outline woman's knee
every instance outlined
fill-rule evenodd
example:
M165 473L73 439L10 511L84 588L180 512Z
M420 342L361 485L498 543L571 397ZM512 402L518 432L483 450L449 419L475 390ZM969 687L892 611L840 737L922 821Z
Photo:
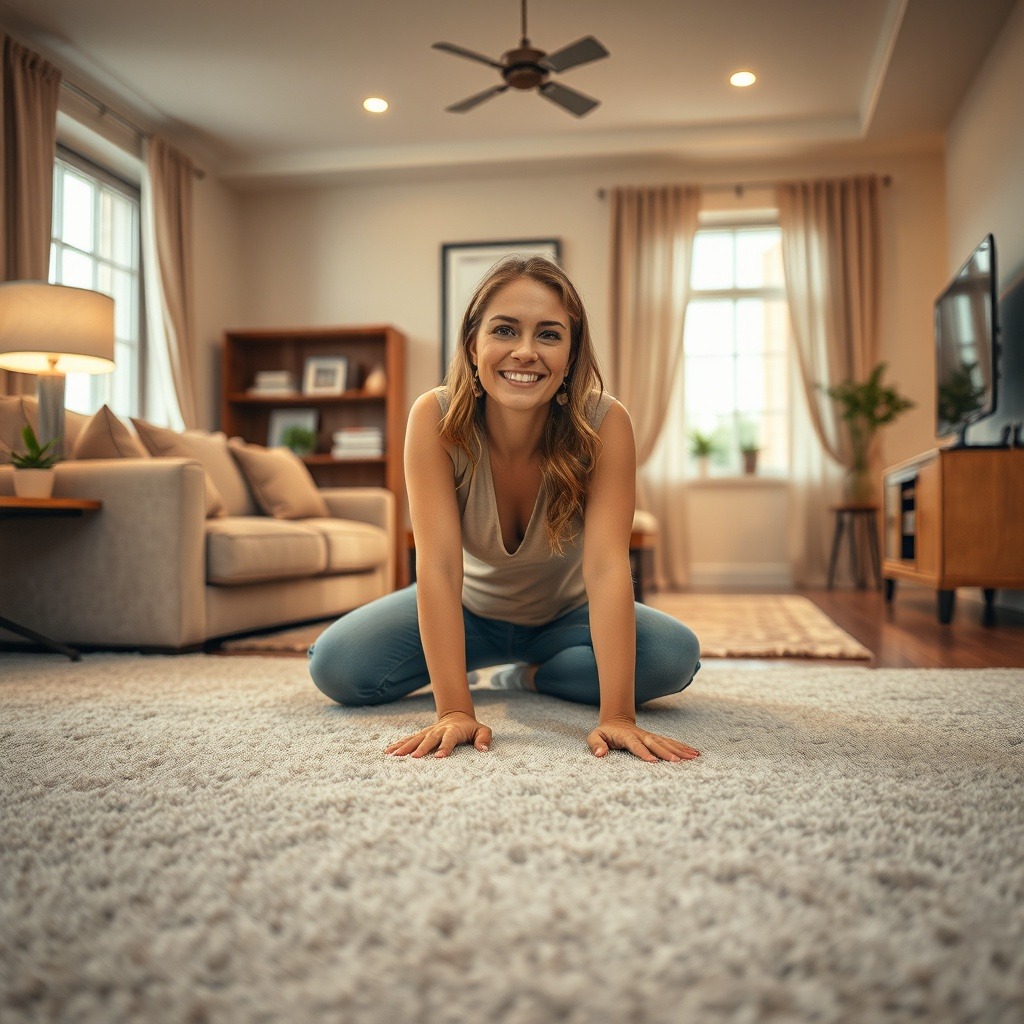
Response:
M700 643L693 631L678 620L649 608L644 611L652 614L638 614L637 647L637 703L682 691L691 683L700 665Z
M381 702L379 695L375 693L375 683L366 674L359 671L358 662L346 656L345 644L329 637L324 633L309 650L309 671L312 679L319 690L337 703L347 706L362 706Z

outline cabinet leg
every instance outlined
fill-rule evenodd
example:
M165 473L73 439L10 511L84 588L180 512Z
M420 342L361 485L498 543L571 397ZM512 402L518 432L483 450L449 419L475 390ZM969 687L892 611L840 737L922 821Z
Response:
M953 614L955 602L955 589L948 590L940 590L937 592L938 610L938 616L940 623L946 625L951 622Z
M983 625L990 626L995 625L994 599L996 592L996 588L983 588L984 604L984 608L982 621Z
M895 595L896 585L896 578L885 578L884 583L884 594L886 603L892 603Z

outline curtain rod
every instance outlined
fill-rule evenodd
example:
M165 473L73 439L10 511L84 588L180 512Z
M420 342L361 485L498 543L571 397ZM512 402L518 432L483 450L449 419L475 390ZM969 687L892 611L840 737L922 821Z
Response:
M783 180L763 180L759 181L750 181L731 183L718 183L700 184L696 186L702 191L733 191L737 197L741 197L747 189L761 189L774 188L783 183ZM887 187L892 183L891 175L883 175L880 180L883 187ZM608 194L608 190L604 188L599 188L596 194L599 199L605 199Z
M75 94L94 107L101 118L108 118L119 123L133 133L140 139L149 141L151 134L104 102L98 99L79 86L67 80L62 78L60 83L62 87ZM205 178L205 172L201 169L194 166L193 171L194 176L201 180Z

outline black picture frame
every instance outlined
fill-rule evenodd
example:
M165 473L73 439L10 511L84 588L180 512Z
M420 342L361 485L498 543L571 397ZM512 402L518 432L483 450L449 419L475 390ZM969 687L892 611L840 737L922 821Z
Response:
M512 254L549 256L561 262L561 242L558 238L535 239L446 243L441 245L441 315L440 376L444 379L456 344L460 323L469 299L476 286L490 268L503 257Z

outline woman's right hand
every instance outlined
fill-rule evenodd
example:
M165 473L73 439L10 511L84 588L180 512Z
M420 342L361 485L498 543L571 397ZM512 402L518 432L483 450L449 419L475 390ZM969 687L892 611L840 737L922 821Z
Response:
M387 755L421 757L436 750L435 757L447 757L458 745L469 744L481 751L488 751L493 735L490 728L481 724L471 715L460 712L451 712L441 717L435 724L389 746L384 750Z

